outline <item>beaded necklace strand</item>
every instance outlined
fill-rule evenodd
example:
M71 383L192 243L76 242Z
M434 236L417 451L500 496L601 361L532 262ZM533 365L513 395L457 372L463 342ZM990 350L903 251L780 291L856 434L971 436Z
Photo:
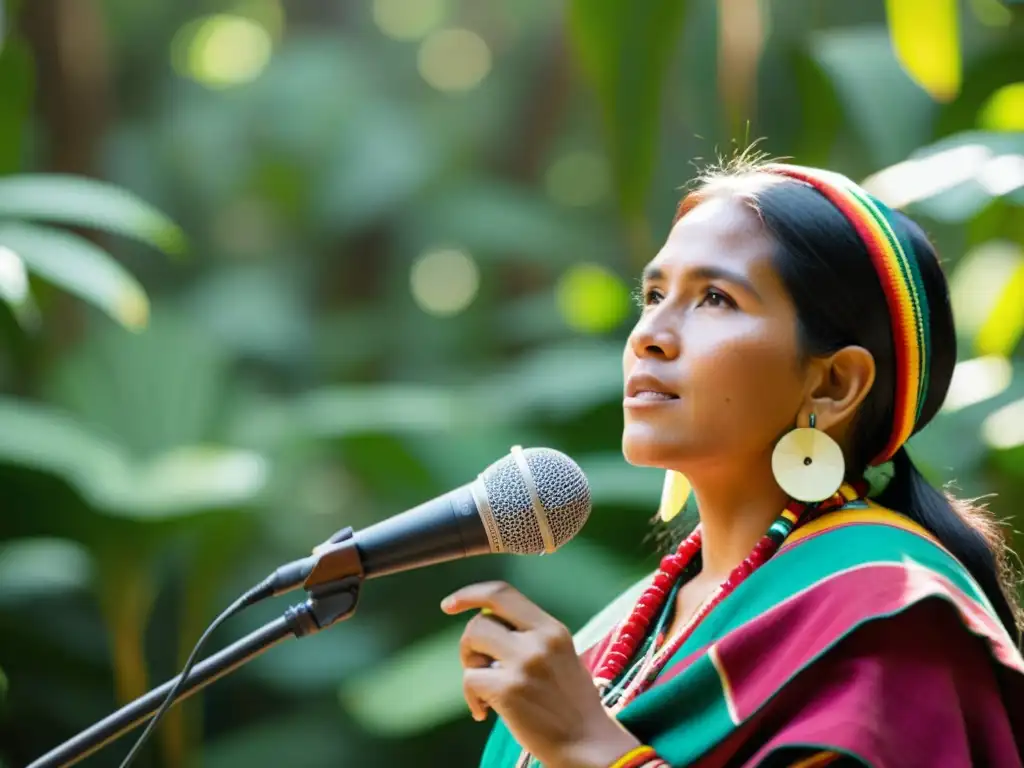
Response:
M614 715L650 687L671 657L681 648L704 618L758 568L772 557L790 534L801 522L841 507L853 501L840 490L827 500L810 505L791 500L748 555L729 576L695 611L675 636L666 638L665 631L678 590L699 571L699 563L702 540L700 528L695 529L677 548L676 552L663 558L651 583L636 602L630 614L615 630L595 666L594 682L601 694L606 710ZM539 765L524 749L516 766L522 768ZM859 498L864 490L859 483L854 489ZM650 626L656 616L658 622Z
M595 683L602 691L621 677L627 665L648 633L649 625L654 617L664 613L669 594L701 550L701 531L699 527L682 542L674 553L663 558L652 582L640 597L627 619L619 625L596 665ZM741 562L703 604L696 609L681 630L662 644L642 676L634 677L611 711L619 711L650 686L668 660L681 648L704 618L758 568L773 556L810 507L792 499L755 546L750 555ZM848 499L838 492L830 498L813 506L815 513L824 512L846 504Z

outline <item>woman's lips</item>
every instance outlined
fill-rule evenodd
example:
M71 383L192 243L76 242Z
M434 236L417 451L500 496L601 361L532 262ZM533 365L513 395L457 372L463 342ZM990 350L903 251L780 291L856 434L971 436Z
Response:
M623 403L624 407L633 408L648 407L662 405L675 401L679 399L677 395L662 392L647 390L639 390L634 395L625 397Z

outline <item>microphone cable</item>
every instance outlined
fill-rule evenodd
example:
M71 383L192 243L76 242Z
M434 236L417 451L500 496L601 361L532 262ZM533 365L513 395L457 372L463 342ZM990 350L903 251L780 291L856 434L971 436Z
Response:
M227 620L239 612L266 597L265 587L262 583L248 591L237 599L216 617L199 638L184 665L176 683L168 693L160 707L155 713L120 765L120 768L128 768L145 744L158 723L182 692L189 673L197 662L200 651L214 631Z

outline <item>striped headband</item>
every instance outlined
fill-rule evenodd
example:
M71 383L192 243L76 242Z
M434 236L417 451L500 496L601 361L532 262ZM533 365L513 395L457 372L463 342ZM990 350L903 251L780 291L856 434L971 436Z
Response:
M846 177L832 172L786 164L767 164L762 170L804 182L828 199L850 222L868 250L885 295L891 320L896 367L894 414L892 432L884 449L870 464L875 466L888 462L911 435L922 411L927 391L931 350L929 309L922 279L913 247L903 227L899 226L891 209Z

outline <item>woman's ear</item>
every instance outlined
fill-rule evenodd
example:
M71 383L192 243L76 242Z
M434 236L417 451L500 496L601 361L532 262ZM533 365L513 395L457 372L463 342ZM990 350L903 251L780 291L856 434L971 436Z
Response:
M812 362L813 371L810 383L811 389L808 407L815 415L817 428L827 431L842 427L849 423L874 384L876 372L875 362L870 352L862 347L852 345L843 348L829 356L817 358Z

